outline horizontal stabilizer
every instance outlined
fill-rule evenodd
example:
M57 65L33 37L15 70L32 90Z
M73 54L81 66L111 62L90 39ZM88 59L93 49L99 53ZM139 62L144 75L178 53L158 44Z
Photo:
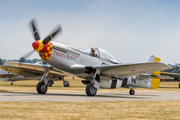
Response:
M161 72L161 75L172 77L179 79L180 78L180 74L176 73L163 72Z
M148 78L150 76L155 78L164 79L173 79L175 78L164 75L156 75L158 76L154 75L139 75L144 78Z

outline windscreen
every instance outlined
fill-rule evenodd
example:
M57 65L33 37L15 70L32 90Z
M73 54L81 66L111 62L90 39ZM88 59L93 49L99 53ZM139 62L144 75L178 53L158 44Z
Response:
M98 48L100 53L100 58L103 59L117 63L119 62L108 52L100 48Z

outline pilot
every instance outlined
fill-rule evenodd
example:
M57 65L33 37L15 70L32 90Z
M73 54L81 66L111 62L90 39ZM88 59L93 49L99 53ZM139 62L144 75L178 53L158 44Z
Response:
M97 57L97 53L96 55L95 50L96 49L92 48L91 49L92 56Z

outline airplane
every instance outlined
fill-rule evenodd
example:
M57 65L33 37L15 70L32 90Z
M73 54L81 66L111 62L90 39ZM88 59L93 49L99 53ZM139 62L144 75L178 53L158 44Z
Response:
M56 69L65 74L70 74L73 76L85 79L81 81L86 87L86 94L89 96L95 96L97 92L101 88L109 89L113 89L117 88L124 87L130 88L129 94L134 96L135 92L134 89L137 87L141 87L154 89L159 87L160 81L160 70L170 69L171 67L161 62L160 63L160 58L151 56L148 62L143 63L127 64L118 64L118 61L108 52L100 48L91 47L84 49L79 49L68 45L55 42L52 42L52 39L58 34L62 32L62 29L60 25L57 26L52 33L43 40L41 40L38 33L36 20L32 19L29 23L31 30L35 40L32 44L33 49L34 47L33 53L34 51L38 52L41 59L47 62L52 67L46 67L46 70L42 70L44 73L41 79L36 87L39 94L45 94L47 91L47 85L49 73L52 69ZM8 63L14 65L18 66L18 63Z
M44 71L47 67L51 67L50 65L43 61L44 62L38 62L33 64L31 63L21 63L21 66L15 66L8 64L10 62L6 62L1 66L0 67L0 77L1 81L6 82L11 82L11 85L13 85L13 82L17 81L34 80L40 80L43 74L44 73L40 71ZM64 80L64 76L65 78L67 75L59 73L59 72L55 70L51 70L49 74L50 74L48 79L47 86L51 88L54 83L54 81L63 80L63 83L64 87L69 87L69 82Z
M169 69L163 72L161 72L161 76L162 75L168 76L174 78L172 79L164 79L167 81L176 81L180 82L180 68L179 66L175 66L175 67L172 68L174 69ZM179 89L180 87L180 83L178 85Z

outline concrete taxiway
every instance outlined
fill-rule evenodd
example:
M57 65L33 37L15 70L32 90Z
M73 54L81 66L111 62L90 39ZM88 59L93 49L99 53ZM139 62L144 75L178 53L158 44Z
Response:
M134 94L136 95L128 95L130 94L126 92L114 93L116 92L110 93L102 93L100 92L96 94L96 96L91 97L86 95L85 93L47 93L42 95L37 93L29 92L0 92L0 101L179 101L180 99L180 93L178 92L138 92Z

